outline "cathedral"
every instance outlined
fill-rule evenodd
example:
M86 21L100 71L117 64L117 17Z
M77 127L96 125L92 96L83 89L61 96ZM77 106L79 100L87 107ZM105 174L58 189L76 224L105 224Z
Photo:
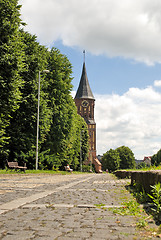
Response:
M76 93L75 99L75 103L77 107L77 111L80 116L83 117L86 122L88 127L89 139L89 153L88 157L87 164L94 164L96 172L99 173L103 172L102 171L101 168L101 164L97 158L96 155L96 124L94 118L94 114L95 100L93 94L91 90L87 76L85 64L85 62L84 60L83 66L82 73L78 89Z

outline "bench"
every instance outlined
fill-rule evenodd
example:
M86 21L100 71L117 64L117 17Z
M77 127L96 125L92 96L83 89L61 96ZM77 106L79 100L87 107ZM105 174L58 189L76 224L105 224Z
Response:
M18 162L8 162L7 160L7 165L8 169L14 170L13 169L16 171L18 170L26 172L24 171L27 169L26 164L25 162L24 166L20 166L19 167Z
M74 170L69 167L69 166L65 166L65 171L72 172Z

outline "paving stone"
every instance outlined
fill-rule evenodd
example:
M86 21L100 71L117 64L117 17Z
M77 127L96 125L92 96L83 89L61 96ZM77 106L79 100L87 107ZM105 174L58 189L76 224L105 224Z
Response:
M69 236L62 236L60 237L59 237L55 240L71 240L71 237ZM82 238L81 238L77 236L78 237L72 237L72 240L82 240ZM98 240L98 239L97 238L97 240Z
M85 229L75 229L75 230L67 235L68 236L72 238L70 239L76 238L77 237L86 239L90 239L91 235L92 234Z
M0 208L0 214L2 214L6 212L6 210L1 210Z
M41 239L44 240L56 239L54 240L73 239L81 240L88 239L104 239L108 240L117 239L145 239L140 236L140 231L135 228L137 219L132 216L122 216L115 214L108 209L111 207L120 207L122 202L123 201L130 200L131 197L124 187L129 181L118 180L109 174L95 174L75 175L73 174L62 177L53 175L47 176L37 176L16 174L16 176L4 176L1 186L3 190L2 194L0 196L0 239L6 240L15 239L28 240L32 239L37 240ZM152 228L155 224L153 221ZM10 188L11 192L7 192Z
M23 231L25 230L21 231L22 230L18 231L8 231L6 235L1 239L6 240L17 240L15 239L20 240L25 240L32 239L34 236L32 232L28 231Z

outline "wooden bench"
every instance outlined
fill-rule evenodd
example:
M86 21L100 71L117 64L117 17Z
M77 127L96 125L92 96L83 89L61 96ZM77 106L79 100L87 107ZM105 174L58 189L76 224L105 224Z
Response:
M72 172L74 170L69 167L69 166L65 166L65 171Z
M26 172L24 171L27 169L26 164L25 162L24 166L20 166L19 167L18 162L8 162L7 160L7 165L8 169L14 170L13 169L16 171L18 170Z

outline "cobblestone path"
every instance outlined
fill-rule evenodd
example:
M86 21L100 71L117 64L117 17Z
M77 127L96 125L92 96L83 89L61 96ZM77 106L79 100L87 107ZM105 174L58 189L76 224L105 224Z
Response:
M136 226L138 219L132 216L123 216L115 214L108 208L113 207L119 207L124 199L129 200L131 197L124 187L128 180L118 180L110 174L86 174L78 175L74 174L68 175L37 175L17 174L15 175L6 175L0 176L0 240L28 240L32 239L37 240L68 240L91 239L95 240L104 239L108 240L117 239L149 239L142 236Z

